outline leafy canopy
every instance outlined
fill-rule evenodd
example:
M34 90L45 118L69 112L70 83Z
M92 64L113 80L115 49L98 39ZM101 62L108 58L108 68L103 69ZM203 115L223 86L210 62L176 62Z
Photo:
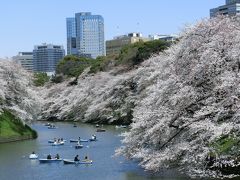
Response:
M152 55L160 52L164 50L171 45L169 44L171 43L159 40L154 40L156 41L142 42L137 42L137 43L124 46L121 51L120 54L114 55L104 56L100 56L95 59L88 58L82 57L78 57L71 55L66 56L61 60L57 66L56 71L57 74L67 75L65 76L69 77L78 77L86 68L90 67L90 69L89 73L96 73L100 71L105 71L109 70L112 66L121 65L126 65L129 67L133 67L131 66L137 65L147 59ZM58 80L55 82L59 82Z
M41 72L37 72L39 73L34 73L34 80L33 81L35 86L44 86L46 82L48 82L50 78L51 77L48 77L47 73Z

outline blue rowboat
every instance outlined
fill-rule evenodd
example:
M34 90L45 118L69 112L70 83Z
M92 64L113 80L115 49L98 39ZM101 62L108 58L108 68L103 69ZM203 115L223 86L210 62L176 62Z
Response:
M78 142L80 140L76 139L70 139L70 143L74 142Z
M105 132L107 130L105 129L97 129L96 132Z
M42 163L58 163L62 161L64 159L39 159L39 162Z
M97 141L97 139L95 138L90 138L89 141Z
M80 139L80 142L88 142L88 140L86 139Z
M76 161L67 159L63 159L64 164L91 164L94 162L92 160L88 160Z
M75 142L79 142L79 139L70 139L70 143ZM88 140L86 139L80 139L80 142L88 142Z
M75 144L75 149L79 149L83 148L83 145L79 144L77 144L76 146Z

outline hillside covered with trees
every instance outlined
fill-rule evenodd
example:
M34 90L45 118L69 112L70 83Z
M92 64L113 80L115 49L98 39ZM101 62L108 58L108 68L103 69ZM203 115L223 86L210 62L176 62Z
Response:
M25 139L32 138L36 138L37 136L36 132L32 130L26 123L36 119L41 109L40 101L42 101L38 98L38 94L33 84L32 75L23 70L20 66L6 60L7 61L0 61L0 142L11 141L23 138Z
M196 26L187 29L183 33L179 42L164 53L143 63L143 67L153 67L148 76L152 78L151 84L146 90L145 95L141 100L136 102L133 112L133 121L130 132L124 134L123 147L118 150L118 153L122 154L131 159L135 159L139 160L141 166L148 170L155 171L159 171L163 168L176 168L185 173L193 177L230 177L239 176L240 162L240 115L240 53L239 49L240 45L240 17L218 17L213 19L200 21ZM142 84L143 80L137 83Z

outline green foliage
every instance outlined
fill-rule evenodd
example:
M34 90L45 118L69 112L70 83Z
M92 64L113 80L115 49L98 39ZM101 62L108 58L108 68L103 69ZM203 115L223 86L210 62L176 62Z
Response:
M103 71L106 70L111 61L114 57L110 56L101 56L95 59L86 58L82 57L78 57L70 55L67 55L69 56L64 57L64 59L60 61L58 65L57 66L56 73L65 75L68 77L77 77L88 67L90 67L90 69L89 73L95 73L99 71Z
M100 56L96 58L97 59L93 61L91 65L91 67L89 73L95 73L100 71L104 71L108 70L109 66L110 67L113 62L117 57L116 55L112 55L110 56Z
M57 66L56 71L57 74L61 74L65 75L69 77L78 77L84 70L86 68L90 66L91 66L93 60L94 62L95 60L87 58L82 57L78 57L71 55L67 55L69 56L65 56L63 60L61 60Z
M44 86L45 83L49 81L50 78L47 76L47 73L39 72L38 73L34 73L34 80L33 81L35 86Z
M57 66L56 71L57 75L62 74L65 76L70 77L78 77L87 67L91 67L89 73L96 73L100 71L105 71L112 67L114 65L125 65L129 66L136 65L149 58L152 54L160 52L164 50L171 45L170 44L170 43L164 41L156 40L154 41L144 42L140 42L123 47L119 55L101 56L97 57L96 59L92 59L83 57L78 57L71 55L66 56L61 60ZM61 81L57 77L54 77L53 82L57 83Z
M57 75L59 74L52 76L51 81L54 83L59 83L63 82L64 78L63 75Z
M3 105L4 104L4 100L0 97L0 105Z
M104 67L103 68L103 63L105 59L104 57L99 57L94 61L96 62L93 62L90 69L90 73L95 73L99 71L102 71Z
M220 138L216 140L212 143L210 145L218 155L231 154L231 150L232 152L236 146L238 150L240 146L240 142L239 138L231 136L226 135L228 136L223 136Z
M155 41L141 42L136 42L138 43L128 45L122 48L122 49L119 56L118 61L119 64L123 64L136 65L151 57L151 55L158 53L164 50L170 46L170 43L168 42L163 41L159 40L153 40Z
M30 135L34 138L37 138L37 132L34 130L33 130L27 125L26 124L24 125L21 120L15 117L10 111L4 110L4 111L0 116L0 137L13 137L18 136L20 137L26 135Z
M122 48L117 62L119 64L133 65L134 59L136 58L138 51L138 47L136 46L140 43L134 43L136 44L128 45Z

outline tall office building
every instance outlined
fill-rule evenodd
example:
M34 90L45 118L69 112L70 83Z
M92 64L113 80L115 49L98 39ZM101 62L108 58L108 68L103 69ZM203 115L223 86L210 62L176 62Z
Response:
M226 0L226 4L218 7L216 8L210 9L210 17L212 18L217 16L218 15L228 15L232 16L235 15L239 15L240 13L240 0Z
M34 71L33 70L33 52L19 52L18 55L13 57L13 61L14 61L19 64L26 70L30 72Z
M43 45L38 45L34 47L33 54L33 68L35 72L45 72L49 74L53 74L55 71L57 63L65 56L65 51L63 47L63 46L56 45L50 44L41 44Z
M76 46L76 25L75 18L68 18L66 19L67 33L67 54L70 54L77 55L78 53Z
M75 13L75 25L69 25L70 23L70 19L71 19L71 24L74 24L73 18L69 18L67 18L67 30L69 36L69 32L73 32L75 31L70 29L76 27L76 35L72 33L71 37L76 37L76 46L78 53L79 56L83 56L95 58L98 56L102 56L105 55L105 50L104 29L104 20L102 16L98 15L93 15L89 12L83 12L79 13ZM70 47L70 41L67 41L68 45L66 46ZM68 55L69 54L74 54L69 51Z

